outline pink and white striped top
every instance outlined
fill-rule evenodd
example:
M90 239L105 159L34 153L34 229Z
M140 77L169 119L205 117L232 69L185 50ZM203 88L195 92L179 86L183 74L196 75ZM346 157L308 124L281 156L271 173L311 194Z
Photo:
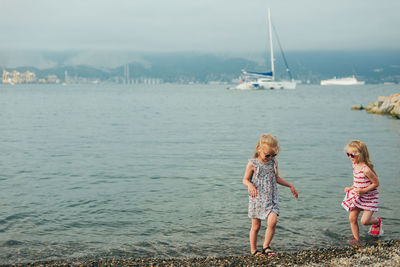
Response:
M371 185L371 181L364 174L365 165L361 170L356 172L353 164L353 186L354 186L351 190L347 192L343 201L342 202L342 206L348 211L353 209L357 207L363 210L368 210L376 212L378 211L378 206L379 194L376 188L360 196L356 192L355 194L355 189L360 188L366 188Z

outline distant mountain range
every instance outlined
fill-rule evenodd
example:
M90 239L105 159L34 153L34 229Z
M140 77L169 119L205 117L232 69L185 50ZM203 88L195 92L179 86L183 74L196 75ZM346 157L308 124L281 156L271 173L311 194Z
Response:
M261 53L252 56L234 55L220 55L191 52L163 53L146 53L115 51L65 51L61 52L49 51L2 51L0 55L0 62L9 71L15 70L22 72L29 70L35 72L38 77L45 77L49 75L56 75L63 82L66 74L70 77L92 79L96 79L100 81L113 81L122 82L125 78L134 79L160 79L165 82L199 82L204 83L212 81L229 82L239 77L242 69L257 71L269 71L266 55ZM290 66L295 79L310 83L319 83L321 79L336 77L344 77L354 75L365 83L400 82L400 51L329 51L287 52L286 57ZM277 73L284 78L285 68L278 56L275 67Z

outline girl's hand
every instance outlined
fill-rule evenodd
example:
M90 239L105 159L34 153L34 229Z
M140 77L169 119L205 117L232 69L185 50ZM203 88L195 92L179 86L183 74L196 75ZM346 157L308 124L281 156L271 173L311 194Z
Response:
M251 184L248 186L248 190L249 196L254 197L258 196L257 195L257 190L253 184Z
M298 198L298 194L294 186L292 186L294 185L290 186L290 189L295 198Z
M346 193L352 189L353 189L353 185L352 187L347 187L344 189L344 193L345 191Z
M366 193L365 190L361 189L362 188L357 188L356 190L355 188L355 193L356 193L361 196L362 195Z

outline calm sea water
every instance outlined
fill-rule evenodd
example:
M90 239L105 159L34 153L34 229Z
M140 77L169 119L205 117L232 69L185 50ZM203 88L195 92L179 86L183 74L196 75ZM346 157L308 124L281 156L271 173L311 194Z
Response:
M400 238L400 207L398 200L400 185L400 120L349 109L352 104L374 102L379 95L389 95L400 91L398 86L375 85L347 87L326 87L301 85L295 90L231 91L222 86L200 85L164 85L142 86L94 85L65 86L51 85L27 85L9 86L1 85L0 90L0 190L0 263L10 263L82 257L86 258L147 256L152 257L175 257L241 255L249 253L248 232L251 224L247 216L248 195L242 179L247 160L251 157L257 140L262 133L272 133L278 137L281 147L279 158L281 176L295 185L299 193L299 200L294 199L286 187L279 187L281 213L272 246L278 251L289 251L334 245L344 245L351 235L346 212L340 205L344 196L343 188L352 184L352 168L342 149L351 139L360 139L366 142L380 179L380 216L384 219L385 234L382 239ZM368 240L367 227L361 226L361 235ZM258 239L261 245L265 223Z

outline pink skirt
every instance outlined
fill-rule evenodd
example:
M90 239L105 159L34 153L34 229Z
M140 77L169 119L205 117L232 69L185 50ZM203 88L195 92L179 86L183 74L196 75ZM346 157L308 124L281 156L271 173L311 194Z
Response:
M377 190L375 189L360 196L355 191L356 188L353 188L353 189L347 192L342 203L343 208L349 211L353 210L354 208L358 208L362 210L369 210L375 212L379 211L378 210L378 204L379 194Z

